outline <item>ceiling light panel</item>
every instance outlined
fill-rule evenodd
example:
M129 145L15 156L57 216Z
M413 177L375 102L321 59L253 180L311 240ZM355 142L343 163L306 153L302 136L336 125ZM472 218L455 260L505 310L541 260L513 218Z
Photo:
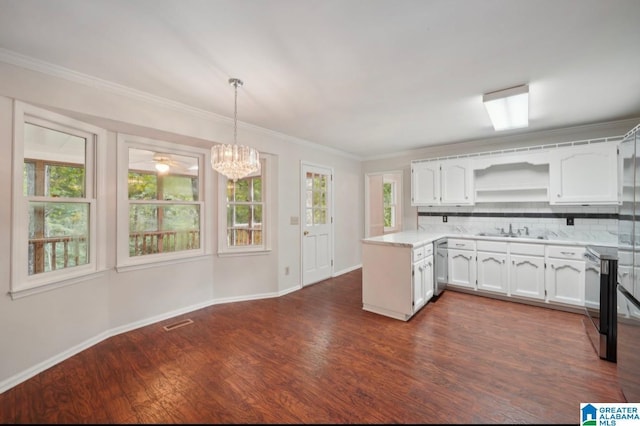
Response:
M483 95L483 101L493 125L494 129L497 131L527 127L528 125L528 108L529 94L528 85L524 85L493 92Z

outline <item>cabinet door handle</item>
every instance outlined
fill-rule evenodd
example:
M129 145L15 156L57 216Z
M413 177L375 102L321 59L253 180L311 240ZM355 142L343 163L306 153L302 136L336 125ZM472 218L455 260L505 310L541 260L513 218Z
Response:
M551 268L554 269L555 269L555 268L554 264L551 264Z
M561 194L557 194L557 197L560 198L561 198Z
M503 265L505 262L504 258L502 261Z
M571 252L561 251L562 254L567 255L571 255L571 256L575 255L575 252Z
M463 243L456 243L456 246L459 247L466 245Z

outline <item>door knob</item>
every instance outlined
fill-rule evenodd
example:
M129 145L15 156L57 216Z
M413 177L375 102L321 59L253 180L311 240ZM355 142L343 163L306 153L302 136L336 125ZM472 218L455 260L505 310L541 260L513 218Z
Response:
M306 236L309 234L309 231L304 231L303 235Z

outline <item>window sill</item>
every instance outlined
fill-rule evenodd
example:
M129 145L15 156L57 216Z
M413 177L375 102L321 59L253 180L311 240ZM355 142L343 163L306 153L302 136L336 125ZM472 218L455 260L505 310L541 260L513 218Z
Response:
M79 276L65 278L55 282L45 284L41 284L36 287L32 287L8 292L13 301L21 298L34 295L68 286L77 284L86 281L104 276L109 270L105 269L99 271L87 273Z
M234 250L218 251L218 257L227 257L244 256L267 255L271 253L271 248L261 248L257 249L244 249Z
M210 259L212 256L208 254L203 255L199 255L187 257L166 259L156 259L148 261L137 263L125 264L119 265L115 268L117 272L122 272L145 269L175 264L198 261L206 259Z

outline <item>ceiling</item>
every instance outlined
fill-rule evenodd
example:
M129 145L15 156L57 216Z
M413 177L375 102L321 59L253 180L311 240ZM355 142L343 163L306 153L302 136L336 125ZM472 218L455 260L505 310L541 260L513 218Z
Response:
M159 0L0 0L0 49L220 115L233 117L233 89L226 81L233 76L245 81L238 94L238 120L365 158L434 145L496 136L482 103L482 94L526 83L530 85L530 127L498 134L513 134L640 117L640 0Z

